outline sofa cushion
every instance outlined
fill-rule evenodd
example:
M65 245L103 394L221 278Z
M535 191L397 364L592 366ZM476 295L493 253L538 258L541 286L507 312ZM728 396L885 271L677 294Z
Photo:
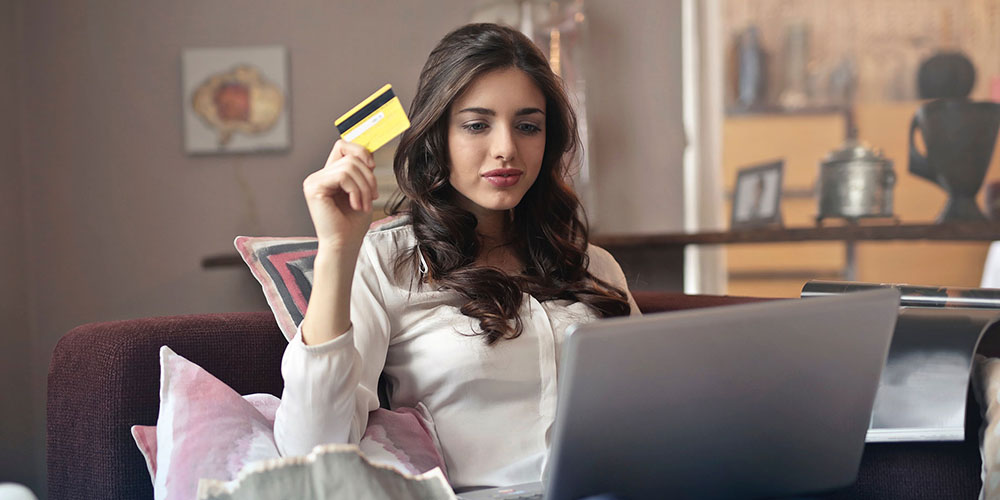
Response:
M164 346L160 349L161 363L160 413L157 426L132 426L132 436L145 459L154 487L154 498L194 498L200 479L231 481L249 464L279 458L273 435L273 423L280 399L270 394L254 394L241 396L203 369ZM368 426L358 448L369 462L409 474L418 474L437 468L445 472L444 462L429 413L422 405L415 408L403 408L393 411L379 409L370 413Z
M253 275L260 283L266 299L285 338L289 340L294 336L298 325L303 320L312 286L312 271L318 244L316 238L270 237L258 237L238 236L234 243L239 253Z
M167 345L160 348L161 373L160 408L156 429L156 456L153 481L155 499L189 499L195 497L199 479L206 478L228 480L233 478L245 465L255 461L277 458L279 454L273 436L273 423L252 404L226 385L197 365L176 354Z
M137 446L144 457L151 480L155 485L157 444L156 436L157 426L135 425L130 429ZM279 398L267 393L254 393L242 397L266 418L272 428L277 408L280 402Z
M294 335L305 314L312 286L314 262L318 247L318 240L313 237L261 237L239 236L233 241L240 255L262 287L265 297L286 340L290 340ZM371 223L370 229L377 229L400 220L400 217L392 216Z

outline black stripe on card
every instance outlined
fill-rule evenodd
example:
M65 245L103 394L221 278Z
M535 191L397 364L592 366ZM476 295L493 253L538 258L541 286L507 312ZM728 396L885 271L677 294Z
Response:
M391 88L372 101L345 120L336 126L339 132L343 135L355 125L365 119L396 96Z

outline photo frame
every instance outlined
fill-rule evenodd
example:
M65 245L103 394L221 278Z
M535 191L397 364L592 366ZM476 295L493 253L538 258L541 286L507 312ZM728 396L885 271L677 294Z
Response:
M289 116L290 108L287 68L287 49L282 46L261 46L229 48L193 48L182 50L182 100L185 152L189 154L217 154L262 152L287 150L290 146Z
M780 207L782 189L784 160L778 160L745 168L739 169L733 193L731 219L731 228L743 228L782 224L782 219Z

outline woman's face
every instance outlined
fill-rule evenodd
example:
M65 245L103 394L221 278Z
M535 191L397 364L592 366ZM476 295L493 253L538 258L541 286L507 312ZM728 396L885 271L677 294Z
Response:
M545 149L545 97L527 74L515 67L488 72L478 77L454 102L449 110L448 143L450 162L450 183L459 194L459 205L479 217L514 208L538 177Z

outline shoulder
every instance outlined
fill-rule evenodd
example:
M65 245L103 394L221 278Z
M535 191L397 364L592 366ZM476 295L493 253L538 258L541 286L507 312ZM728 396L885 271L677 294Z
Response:
M610 252L594 244L588 244L587 248L588 264L588 270L593 274L610 270L620 270L620 266Z
M640 315L641 313L629 289L627 279L619 264L610 252L596 245L590 244L587 249L589 260L588 270L592 276L605 282L617 288L625 293L628 299L632 315Z
M379 220L372 224L364 239L359 260L359 269L364 271L370 268L384 280L390 283L394 283L396 263L399 257L404 255L416 246L417 240L409 217L404 215Z
M373 245L381 250L391 251L400 249L396 247L410 248L416 244L416 239L410 217L406 215L388 217L372 223L365 237L365 244Z
M597 278L622 288L627 287L625 276L619 264L610 252L594 244L588 244L587 249L588 261L588 270L590 274Z
M373 222L369 228L369 233L376 233L395 230L396 229L409 227L412 230L411 220L409 215L403 214L386 217L382 219Z

